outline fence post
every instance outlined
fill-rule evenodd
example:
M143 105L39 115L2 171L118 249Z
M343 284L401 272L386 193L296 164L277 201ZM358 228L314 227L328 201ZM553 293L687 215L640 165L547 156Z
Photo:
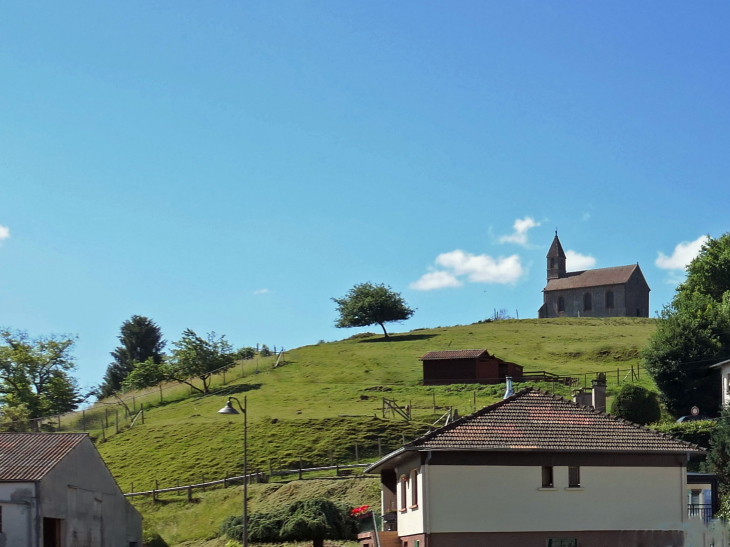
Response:
M134 493L134 484L135 483L131 482L131 493Z
M180 480L178 476L177 480L177 484L176 484L178 488L180 487ZM179 490L177 491L177 495L181 495L181 491Z
M144 409L144 405L145 404L141 403L141 417L142 423L144 426L145 422Z
M85 410L82 410L82 430L86 430L85 412Z
M160 403L163 403L163 391L161 383L159 385L160 399Z
M224 478L224 480L223 484L224 488L227 488L228 484L228 471L226 471Z
M406 434L402 433L402 444L405 445L406 443L405 439L405 435Z
M433 414L436 414L436 404L435 393L433 393Z
M102 436L103 441L106 441L105 434L104 421L100 419L101 426Z
M617 385L621 386L620 385L620 370L621 369L617 368Z
M193 501L192 490L192 485L188 485L187 490L187 501L191 502Z
M58 418L58 429L60 432L61 426L61 416L59 413Z
M355 455L356 463L359 463L359 455L358 444L356 441L355 446Z
M131 397L133 398L133 411L136 412L136 398L135 396Z
M299 458L299 480L302 480L303 476L303 471L302 473L303 465L303 464L301 456Z
M473 408L475 412L476 410L476 391L473 391Z
M108 418L108 408L105 407L105 423L107 428L109 427Z
M119 413L118 408L115 412L115 422L116 434L119 434Z
M631 381L633 382L635 380L634 367L632 363L631 368Z
M223 385L226 385L226 372L224 369L223 374Z
M158 480L156 478L155 481L155 486L153 492L153 501L157 501L157 491L159 488Z
M339 475L339 463L337 463L335 467L336 477L340 476Z
M205 484L205 474L202 474L202 486L201 486L203 491L205 492L205 487L206 489L204 482Z

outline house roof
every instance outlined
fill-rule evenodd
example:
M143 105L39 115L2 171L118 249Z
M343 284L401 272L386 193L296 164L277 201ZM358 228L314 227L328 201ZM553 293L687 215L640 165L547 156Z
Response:
M547 255L547 258L566 258L565 254L556 232L556 234Z
M591 287L598 286L623 284L627 283L635 270L639 269L638 264L573 272L568 272L559 278L548 280L547 284L544 291L551 291Z
M720 368L726 365L730 364L730 359L726 360L724 360L715 364L710 366L709 368L711 369L716 368Z
M0 433L0 481L33 481L40 480L84 439L88 437L88 433Z
M470 359L482 357L482 356L489 357L488 349L465 349L461 350L456 350L434 351L428 352L419 359L423 361L430 360L441 360L464 359Z
M388 455L368 468L366 472L377 469L390 459L409 451L543 451L625 453L631 454L646 453L703 453L705 449L651 429L595 410L591 407L584 407L558 396L548 394L532 388L526 388L503 400L453 422L407 444L403 448Z

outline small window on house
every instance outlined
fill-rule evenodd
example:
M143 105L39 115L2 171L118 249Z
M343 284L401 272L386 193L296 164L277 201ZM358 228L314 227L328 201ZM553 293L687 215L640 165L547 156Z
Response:
M605 305L606 309L613 309L614 307L614 295L613 291L607 291L606 296L606 301Z
M581 486L580 481L580 468L577 466L569 466L569 488L578 488Z
M584 307L584 311L591 311L592 309L592 297L591 293L585 293L583 299Z
M550 260L550 269L555 268L555 260L556 259L552 258Z
M547 547L577 547L577 538L549 538L547 541Z
M401 496L400 511L407 511L407 484L408 480L406 475L402 475L400 479L401 487Z
M551 488L554 486L553 479L553 466L542 466L542 488Z
M410 480L411 478L411 508L418 508L418 470L414 468L411 472Z
M565 301L564 297L559 297L558 302L558 312L565 312Z

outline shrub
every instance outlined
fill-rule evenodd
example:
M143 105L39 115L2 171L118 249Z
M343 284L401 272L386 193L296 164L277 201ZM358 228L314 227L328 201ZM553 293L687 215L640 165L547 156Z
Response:
M616 396L611 409L611 413L616 416L643 425L659 421L661 417L661 408L658 399L657 394L635 384L626 384Z
M310 499L298 501L268 513L254 513L249 516L248 531L249 541L269 543L287 541L314 541L314 546L323 545L323 539L351 540L356 538L358 527L358 521L351 516L349 508L324 499ZM242 516L234 515L225 519L220 528L220 534L236 541L241 538Z

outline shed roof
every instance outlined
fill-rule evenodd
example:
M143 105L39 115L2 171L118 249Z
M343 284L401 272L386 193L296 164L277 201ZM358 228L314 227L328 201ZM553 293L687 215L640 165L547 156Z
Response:
M88 433L0 433L0 481L34 481L42 479L48 472L66 456L84 439L88 437Z
M638 264L631 265L597 269L566 273L560 278L548 280L547 284L544 291L551 291L591 287L624 284L628 282L635 270L640 269Z
M433 351L427 353L419 359L423 361L430 360L442 360L465 359L470 359L482 357L482 356L489 357L488 349L463 349L461 350L455 350Z

